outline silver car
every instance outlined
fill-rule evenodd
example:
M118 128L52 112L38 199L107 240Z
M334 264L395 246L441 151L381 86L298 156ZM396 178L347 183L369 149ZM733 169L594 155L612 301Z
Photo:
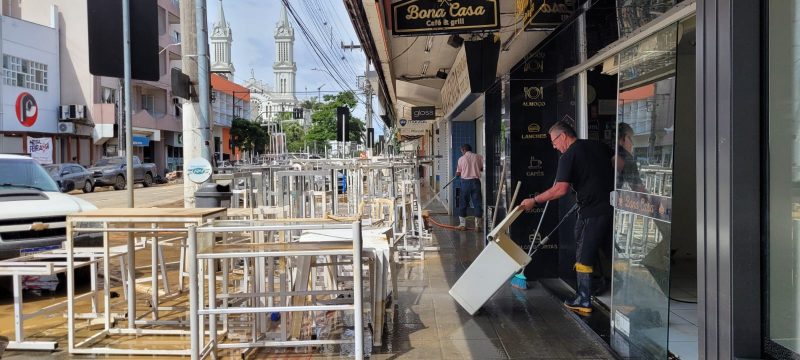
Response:
M72 163L66 163L64 164L59 164L45 165L44 168L56 182L58 184L60 191L65 192L71 191L73 189L80 189L85 193L94 192L94 182L93 173L89 171L81 165Z

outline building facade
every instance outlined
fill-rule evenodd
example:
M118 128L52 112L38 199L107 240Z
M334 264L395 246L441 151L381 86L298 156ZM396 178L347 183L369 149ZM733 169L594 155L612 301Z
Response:
M384 24L398 25L393 6L411 3L394 1L378 5L368 0L345 0L351 19L381 81L377 88L391 126L398 130L398 141L420 144L428 129L411 128L404 111L409 106L436 105L438 120L428 125L444 164L434 164L436 173L448 180L453 177L452 161L459 145L470 142L486 159L484 180L486 199L509 198L520 183L519 197L528 198L552 186L559 159L546 130L558 120L573 125L579 137L605 143L619 155L624 143L638 175L630 178L620 169L609 201L615 206L611 245L598 255L597 277L606 277L611 287L594 296L592 317L578 319L598 333L621 358L665 359L670 358L727 359L739 358L796 359L800 356L800 239L797 234L798 146L798 53L800 0L735 1L731 0L553 1L564 14L544 19L525 2L499 3L500 28L509 29L520 21L529 25L497 32L499 39L437 34L420 25L416 36L390 36ZM570 217L551 238L551 242L534 256L525 273L565 300L575 295L575 240ZM570 195L550 204L547 211L522 215L511 228L511 237L525 250L542 240L533 234L540 217L548 233L568 212L575 200ZM443 81L421 75L427 67L440 68L447 77ZM486 64L478 53L499 52L496 63Z
M213 128L214 152L214 156L217 161L230 160L239 160L238 151L231 138L230 132L233 120L238 118L243 119L251 119L250 89L235 83L217 74L211 74L211 83L213 90L212 114L214 123Z
M60 126L60 92L58 24L58 18L53 16L48 24L41 25L6 16L0 16L0 51L3 61L3 77L0 83L0 98L2 102L0 113L0 153L29 154L42 163L69 162L80 156L81 149L88 161L91 156L89 149L91 128L82 125L76 131L75 124L69 123L66 130ZM52 13L58 12L56 8L51 8Z
M86 2L76 2L68 0L3 0L3 9L8 16L39 24L50 24L52 17L59 19L58 27L60 55L60 105L72 105L85 106L84 118L74 121L89 124L91 131L91 144L88 150L78 152L78 162L86 165L103 156L117 156L124 147L119 130L120 112L120 96L123 92L120 79L94 76L89 72L88 49L88 27ZM157 21L159 40L159 68L161 76L158 81L133 81L132 89L134 148L134 153L144 161L155 163L162 175L167 170L174 170L179 162L171 161L168 167L168 159L176 157L182 145L175 141L182 130L180 102L171 92L171 67L181 68L180 27L179 0L158 0ZM57 6L57 13L52 15L50 9L53 5ZM78 149L86 148L82 142ZM77 131L83 131L80 126L76 126Z
M233 34L230 25L225 18L222 0L219 0L218 17L210 33L211 66L211 71L220 75L233 82L234 76L234 66L232 62L232 56L231 52L233 39Z
M294 107L299 103L295 95L297 66L294 60L294 29L290 23L285 5L281 5L281 16L274 31L275 46L276 52L276 59L273 65L273 69L275 77L274 92L272 98L271 112L274 118L278 114L290 113Z

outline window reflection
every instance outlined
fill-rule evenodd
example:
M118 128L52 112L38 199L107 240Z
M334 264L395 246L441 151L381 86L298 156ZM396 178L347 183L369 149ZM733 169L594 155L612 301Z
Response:
M673 140L674 132L674 100L675 78L671 77L651 84L621 92L619 96L618 116L619 128L628 126L633 132L628 149L623 146L618 147L619 158L623 159L624 165L618 168L617 188L670 197L672 193Z

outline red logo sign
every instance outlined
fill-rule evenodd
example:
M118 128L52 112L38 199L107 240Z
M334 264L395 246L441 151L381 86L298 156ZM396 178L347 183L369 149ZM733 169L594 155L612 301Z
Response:
M30 94L26 92L22 92L17 98L15 107L17 119L23 126L28 127L33 126L37 119L38 115L38 107L35 98Z

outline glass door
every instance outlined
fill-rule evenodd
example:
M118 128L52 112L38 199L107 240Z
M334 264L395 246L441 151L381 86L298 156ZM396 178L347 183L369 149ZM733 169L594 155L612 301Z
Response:
M677 25L665 29L621 52L617 58L619 84L617 118L615 210L611 323L612 327L611 342L614 349L624 357L635 358L666 359L668 352L669 329L670 246L672 212L673 162L674 143Z

